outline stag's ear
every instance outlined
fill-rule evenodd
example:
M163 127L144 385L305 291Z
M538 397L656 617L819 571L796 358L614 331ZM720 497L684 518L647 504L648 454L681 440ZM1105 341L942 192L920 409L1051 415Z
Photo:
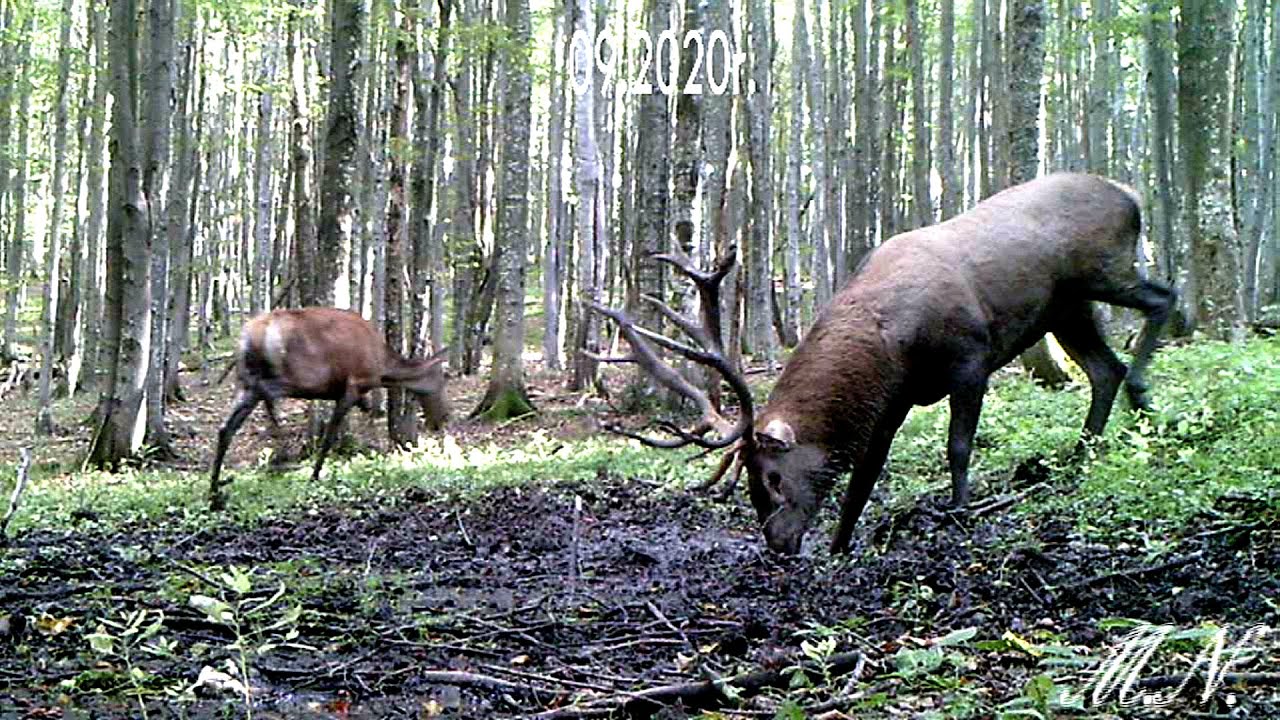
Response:
M755 442L762 450L774 452L785 452L791 449L796 444L796 438L794 430L789 423L779 418L775 418L769 421L763 430L755 431Z

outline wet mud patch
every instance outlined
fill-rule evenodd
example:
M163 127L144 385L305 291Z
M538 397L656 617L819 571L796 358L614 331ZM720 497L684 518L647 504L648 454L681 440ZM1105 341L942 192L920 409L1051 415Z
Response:
M744 503L726 504L606 477L588 487L530 484L461 501L416 489L394 498L280 519L249 529L221 526L193 533L139 528L113 533L31 533L7 548L0 564L0 717L138 717L143 702L150 717L243 717L246 673L255 717L593 717L633 715L677 718L697 715L696 707L726 706L749 716L772 717L788 699L817 717L921 716L984 717L1034 695L1027 688L1045 669L1045 647L1072 647L1095 660L1124 631L1104 632L1105 618L1132 618L1190 629L1207 620L1236 628L1278 623L1280 525L1270 504L1249 502L1227 508L1154 559L1133 548L1085 540L1064 520L1041 520L988 500L965 513L950 512L933 496L892 512L877 510L863 519L852 555L833 559L816 532L799 558L766 553ZM1252 691L1235 690L1235 709L1274 718L1280 707L1268 697L1274 654L1237 669L1254 673ZM1087 673L1073 679L1085 690Z

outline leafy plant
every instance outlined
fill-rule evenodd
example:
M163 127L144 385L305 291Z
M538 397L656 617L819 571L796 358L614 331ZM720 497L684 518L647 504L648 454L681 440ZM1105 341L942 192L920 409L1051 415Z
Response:
M232 631L235 640L226 648L234 653L243 693L246 718L252 718L252 700L249 673L250 663L282 645L302 646L291 644L299 635L297 624L301 614L301 605L293 605L279 613L277 606L285 597L286 587L282 581L266 600L258 600L254 593L254 583L249 573L236 566L231 566L219 576L219 597L195 594L190 597L189 605L204 612L210 621L226 626Z

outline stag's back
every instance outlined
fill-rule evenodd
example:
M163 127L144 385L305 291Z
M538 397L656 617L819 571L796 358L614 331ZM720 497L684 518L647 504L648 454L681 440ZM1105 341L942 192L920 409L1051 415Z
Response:
M340 396L349 382L371 386L379 383L385 355L385 343L368 322L354 312L330 308L308 308L304 310L285 309L268 312L251 319L243 328L240 347L239 372L242 384L266 379L286 382L291 391L299 397L330 399Z

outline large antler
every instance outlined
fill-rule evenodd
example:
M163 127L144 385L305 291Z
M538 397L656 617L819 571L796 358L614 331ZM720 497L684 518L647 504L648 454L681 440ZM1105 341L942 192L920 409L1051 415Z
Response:
M685 430L668 420L659 421L657 425L676 437L672 439L651 438L611 424L608 429L653 447L676 448L692 445L711 450L727 447L748 436L754 418L752 396L744 378L725 357L721 339L720 284L736 262L735 252L731 249L719 260L711 271L702 271L682 254L657 254L652 258L670 265L693 282L698 289L700 301L700 324L674 310L658 298L646 294L643 299L654 304L661 314L682 330L697 346L684 343L639 326L623 312L595 303L589 303L590 308L616 322L631 346L631 355L619 357L590 355L600 362L635 363L662 385L695 403L702 414L702 419L691 430ZM659 346L716 371L728 382L738 399L740 407L738 422L732 426L705 393L660 359L653 345ZM709 432L716 432L720 437L706 438Z

